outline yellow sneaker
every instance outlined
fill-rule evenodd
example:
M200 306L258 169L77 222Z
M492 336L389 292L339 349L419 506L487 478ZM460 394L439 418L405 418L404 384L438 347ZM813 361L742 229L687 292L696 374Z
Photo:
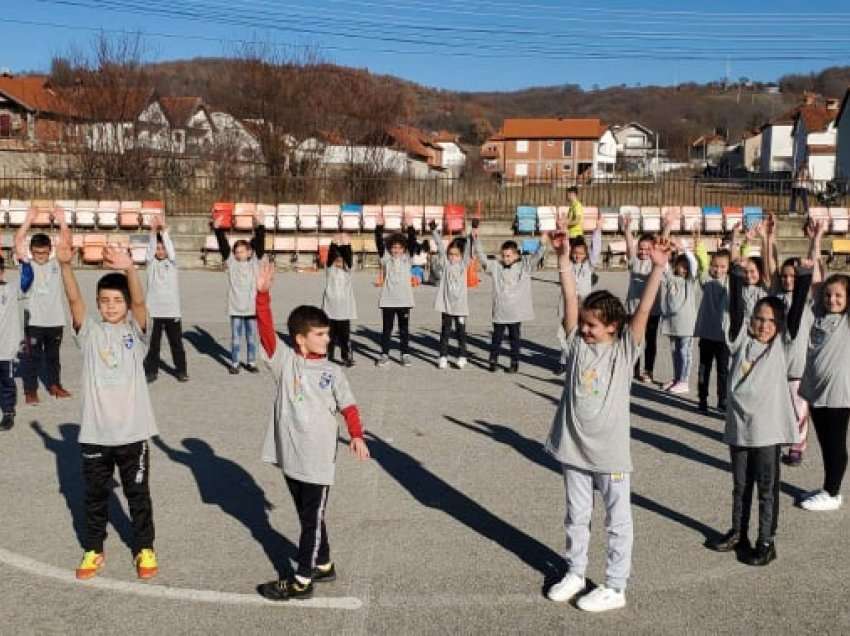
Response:
M97 553L93 549L85 552L79 566L76 570L76 578L80 580L85 580L94 577L103 566L105 562L105 558L103 553Z
M158 572L158 568L156 556L154 550L149 548L147 548L140 551L135 558L135 563L137 574L140 579L149 579L154 577Z

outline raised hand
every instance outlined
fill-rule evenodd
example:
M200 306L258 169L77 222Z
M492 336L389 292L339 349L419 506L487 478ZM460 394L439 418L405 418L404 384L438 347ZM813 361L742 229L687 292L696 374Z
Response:
M162 230L163 226L162 220L159 215L151 215L150 220L150 228L152 233L156 233Z
M55 208L51 214L52 219L58 224L62 227L66 226L66 215L64 209L60 208Z
M773 213L769 213L766 222L766 232L768 237L772 238L776 236L776 227L777 229L776 218Z
M622 215L622 225L624 231L631 231L631 225L632 217L630 213L626 213ZM600 213L598 224L601 223L601 215Z
M261 293L269 292L273 283L275 272L275 267L273 263L269 262L267 258L263 257L260 261L256 279L256 283L257 291Z
M552 246L559 258L564 257L568 258L570 254L570 243L565 233L561 232L556 232L551 239Z
M72 263L75 252L72 236L70 230L66 225L60 233L56 245L56 258L59 263L65 265L69 265Z
M814 269L816 264L814 260L810 258L805 258L800 260L800 267L804 269Z
M124 247L115 245L109 245L104 248L103 253L104 265L106 268L120 271L127 271L133 267L133 261L128 249Z
M664 266L668 264L671 252L671 245L669 240L661 239L654 242L650 256L653 265L658 266Z
M821 238L826 233L827 227L828 222L823 219L819 219L815 224L815 238Z

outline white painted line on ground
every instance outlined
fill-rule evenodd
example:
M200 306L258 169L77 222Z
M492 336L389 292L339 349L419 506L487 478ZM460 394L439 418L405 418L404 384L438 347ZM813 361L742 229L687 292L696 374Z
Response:
M266 600L258 595L173 587L155 584L120 581L102 577L96 577L87 581L78 581L71 570L62 569L0 548L0 563L39 576L54 579L62 582L104 590L155 598L183 601L237 605L257 605L294 608L358 610L364 605L361 600L355 597L321 597L303 600L278 603Z

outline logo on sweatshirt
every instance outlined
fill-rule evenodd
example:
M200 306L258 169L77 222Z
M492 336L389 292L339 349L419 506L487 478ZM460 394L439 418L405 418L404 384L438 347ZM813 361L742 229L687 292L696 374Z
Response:
M127 350L131 350L133 348L135 341L133 334L128 333L123 336L122 341L124 345Z
M333 383L333 374L327 371L322 373L319 382L319 388L323 390L328 389Z

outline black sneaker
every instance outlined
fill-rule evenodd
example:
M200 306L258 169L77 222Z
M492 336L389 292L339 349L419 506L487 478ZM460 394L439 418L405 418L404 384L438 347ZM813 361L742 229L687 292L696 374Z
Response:
M158 374L147 374L146 376L146 380L148 384L155 382L158 378Z
M326 569L321 566L314 568L312 576L312 582L315 583L331 582L336 580L336 575L335 566L332 561Z
M776 559L777 555L774 542L758 542L754 551L746 562L750 565L755 566L766 566L772 561Z
M349 355L345 360L345 365L347 368L351 368L355 366L355 361L353 355Z
M310 582L305 584L299 583L295 578L287 580L277 580L258 585L256 589L259 594L268 600L275 601L287 601L291 599L298 600L311 598L313 595L313 584Z
M698 409L700 413L704 414L708 414L709 410L708 404L706 399L700 399L699 402Z
M717 409L719 411L723 413L725 413L727 409L727 405L725 401L720 401L722 402L718 402Z
M781 461L786 465L794 467L799 466L802 462L802 454L800 451L796 451L792 450L786 454L781 457Z
M232 365L228 367L228 371L231 375L235 375L239 374L240 370L238 365Z
M259 373L259 369L256 364L253 363L249 363L245 365L246 370L250 373L254 374Z
M516 361L511 361L509 368L505 371L508 373L513 374L518 373L518 362Z
M177 373L176 378L179 382L184 383L189 381L189 376L185 373Z
M5 413L0 421L0 431L8 431L12 429L14 425L14 413Z
M492 374L492 372L496 372L498 366L496 360L490 360L489 365L489 370Z
M737 549L743 543L748 541L745 536L742 537L740 533L733 529L718 539L706 542L706 547L717 552L729 552Z

